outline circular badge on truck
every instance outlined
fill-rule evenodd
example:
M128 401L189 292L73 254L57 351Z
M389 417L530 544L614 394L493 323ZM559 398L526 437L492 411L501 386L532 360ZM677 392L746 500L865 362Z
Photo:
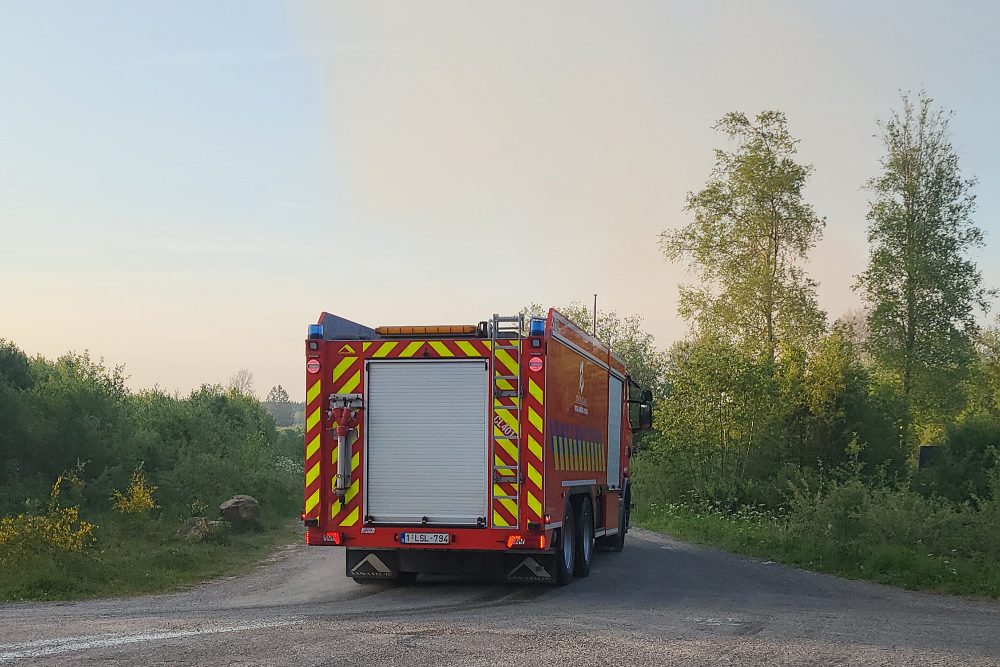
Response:
M542 370L543 366L543 361L541 357L531 357L528 363L528 367L530 371L534 372L538 372Z
M319 372L321 367L319 360L315 359L310 359L306 365L306 369L308 373L314 374Z

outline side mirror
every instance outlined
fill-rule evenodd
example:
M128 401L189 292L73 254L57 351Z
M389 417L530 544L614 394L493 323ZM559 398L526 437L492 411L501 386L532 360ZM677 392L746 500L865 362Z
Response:
M646 389L642 391L642 396L641 400L646 403L653 403L653 394L650 389Z
M653 423L652 403L644 402L639 405L639 422L637 430L642 431L651 430ZM651 393L647 390L644 394Z
M653 415L652 414L652 403L641 401L629 401L628 409L629 425L632 431L636 432L648 430L652 428Z

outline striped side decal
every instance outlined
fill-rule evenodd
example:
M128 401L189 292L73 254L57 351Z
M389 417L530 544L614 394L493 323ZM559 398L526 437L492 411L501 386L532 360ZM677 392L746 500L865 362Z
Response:
M543 422L544 418L544 371L533 372L528 371L527 392L525 399L526 414L525 427L526 444L525 461L526 475L524 489L526 513L528 522L542 522L544 515L544 491L543 487L544 451L541 444L544 440Z
M318 508L320 500L320 473L322 429L320 424L322 411L321 398L322 388L321 374L307 374L306 404L305 453L305 478L304 513L307 518L317 518L319 514Z

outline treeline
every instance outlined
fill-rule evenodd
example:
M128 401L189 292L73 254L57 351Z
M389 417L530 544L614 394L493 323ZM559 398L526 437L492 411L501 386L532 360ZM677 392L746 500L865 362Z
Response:
M94 517L111 511L115 492L126 492L137 470L155 491L153 515L179 519L199 512L211 514L220 502L235 494L250 494L261 502L263 511L292 516L300 506L301 436L293 431L277 431L274 421L257 400L237 390L205 385L184 398L155 390L132 393L126 387L122 367L108 368L86 354L67 354L54 361L28 357L12 343L0 340L0 515L40 511L48 501L54 483L61 477L68 481L62 485L63 502L79 504L83 517Z
M975 180L964 177L949 137L949 116L922 93L914 99L904 94L901 107L878 126L885 150L868 183L868 262L854 284L862 306L832 322L819 306L806 265L826 223L804 196L813 167L797 161L797 143L782 112L729 113L715 126L727 140L704 187L686 197L690 222L660 235L666 258L689 266L691 281L680 286L679 312L691 325L690 335L664 352L634 353L636 336L605 335L657 391L655 430L642 438L635 466L639 518L694 538L709 525L728 527L708 540L812 566L822 560L834 571L879 578L900 583L1000 595L1000 466L1000 331L979 327L994 292L985 288L971 253L985 242L973 219ZM751 526L766 526L759 543L744 544ZM915 580L916 559L937 559ZM962 576L975 582L963 589Z

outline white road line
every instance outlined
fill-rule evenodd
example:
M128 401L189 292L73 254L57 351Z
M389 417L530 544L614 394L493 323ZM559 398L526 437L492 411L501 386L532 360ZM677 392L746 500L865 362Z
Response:
M35 658L70 652L114 647L136 643L235 632L287 626L299 621L286 619L278 621L261 621L238 624L221 625L183 630L149 632L138 634L130 634L126 633L69 637L10 644L0 644L0 664L17 660Z

